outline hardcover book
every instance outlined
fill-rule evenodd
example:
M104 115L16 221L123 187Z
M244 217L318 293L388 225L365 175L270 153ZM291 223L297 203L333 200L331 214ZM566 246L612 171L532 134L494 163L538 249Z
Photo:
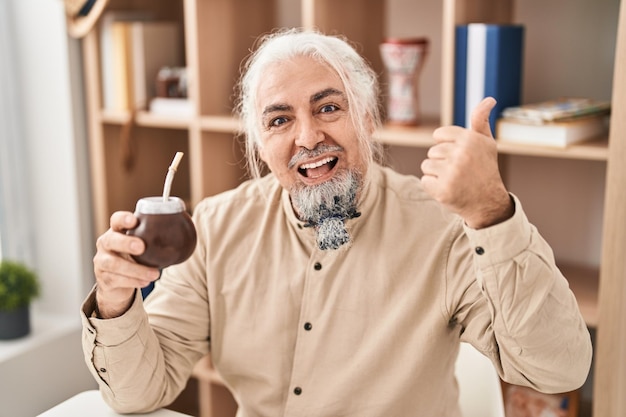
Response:
M506 108L502 113L503 117L516 119L539 124L547 122L553 122L569 120L581 117L606 114L610 113L610 102L586 98L559 98L559 99L527 104L515 107Z
M113 54L111 59L112 65L112 73L111 78L113 82L113 94L114 100L110 109L117 110L128 110L132 108L132 104L134 100L133 91L134 89L132 75L133 71L131 35L129 25L125 22L114 22L111 27L112 45Z
M608 134L609 124L609 117L606 115L598 115L578 118L570 120L557 122L551 122L540 124L529 122L521 121L517 119L503 118L497 120L496 129L496 137L503 141L542 146L558 147L563 148L575 143L605 136Z
M521 96L523 53L524 27L520 25L507 25L481 24L480 23L456 26L454 98L454 124L459 126L470 127L471 110L485 97L492 96L498 101L490 116L491 133L495 132L495 122L505 108L519 105Z
M120 80L116 77L116 68L120 68L120 60L126 61L126 57L125 52L126 48L124 39L128 39L128 35L123 33L125 29L118 27L116 36L113 29L114 25L119 22L124 22L145 20L150 18L149 14L143 12L131 11L125 12L111 11L103 14L99 25L100 59L102 83L102 104L104 109L111 110L124 110L128 102L128 98L126 93L120 89L119 83L125 83L126 79ZM116 46L115 42L119 42L121 46Z

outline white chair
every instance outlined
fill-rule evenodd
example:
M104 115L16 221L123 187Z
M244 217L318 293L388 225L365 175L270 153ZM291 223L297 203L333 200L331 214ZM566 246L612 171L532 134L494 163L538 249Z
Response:
M456 363L455 373L459 384L460 398L460 404L463 417L505 417L502 390L499 377L491 361L468 343L461 343L460 351Z

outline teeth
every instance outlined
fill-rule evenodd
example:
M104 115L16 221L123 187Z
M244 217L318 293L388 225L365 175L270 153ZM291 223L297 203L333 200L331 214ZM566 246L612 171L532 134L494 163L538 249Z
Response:
M333 157L328 157L326 158L321 160L314 163L307 164L303 164L300 168L301 169L310 169L319 167L332 161L336 158Z

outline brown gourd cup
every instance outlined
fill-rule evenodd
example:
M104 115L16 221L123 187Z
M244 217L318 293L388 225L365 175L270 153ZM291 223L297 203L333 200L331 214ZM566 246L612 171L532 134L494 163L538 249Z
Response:
M158 197L148 197L140 198L136 204L135 215L139 221L136 227L127 231L128 235L140 237L145 242L145 251L140 255L132 255L133 259L141 264L161 269L184 261L190 257L194 250L197 242L197 236L194 224L186 210L185 203L179 198L170 196L171 185L178 166L183 156L183 152L177 152L168 170L165 181L163 195Z
M138 219L138 225L133 229L127 231L128 235L140 237L145 242L145 250L143 254L132 256L134 260L141 264L161 269L184 261L190 257L194 250L197 242L197 234L191 218L186 210L185 203L179 197L170 197L166 199L160 197L145 197L138 200L134 214Z

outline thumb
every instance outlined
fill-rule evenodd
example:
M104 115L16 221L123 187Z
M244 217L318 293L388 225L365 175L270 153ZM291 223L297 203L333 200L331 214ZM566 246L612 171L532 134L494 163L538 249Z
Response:
M492 110L496 104L496 100L492 97L486 97L475 107L472 113L471 118L471 130L482 134L491 137L493 137L489 121L489 117Z

